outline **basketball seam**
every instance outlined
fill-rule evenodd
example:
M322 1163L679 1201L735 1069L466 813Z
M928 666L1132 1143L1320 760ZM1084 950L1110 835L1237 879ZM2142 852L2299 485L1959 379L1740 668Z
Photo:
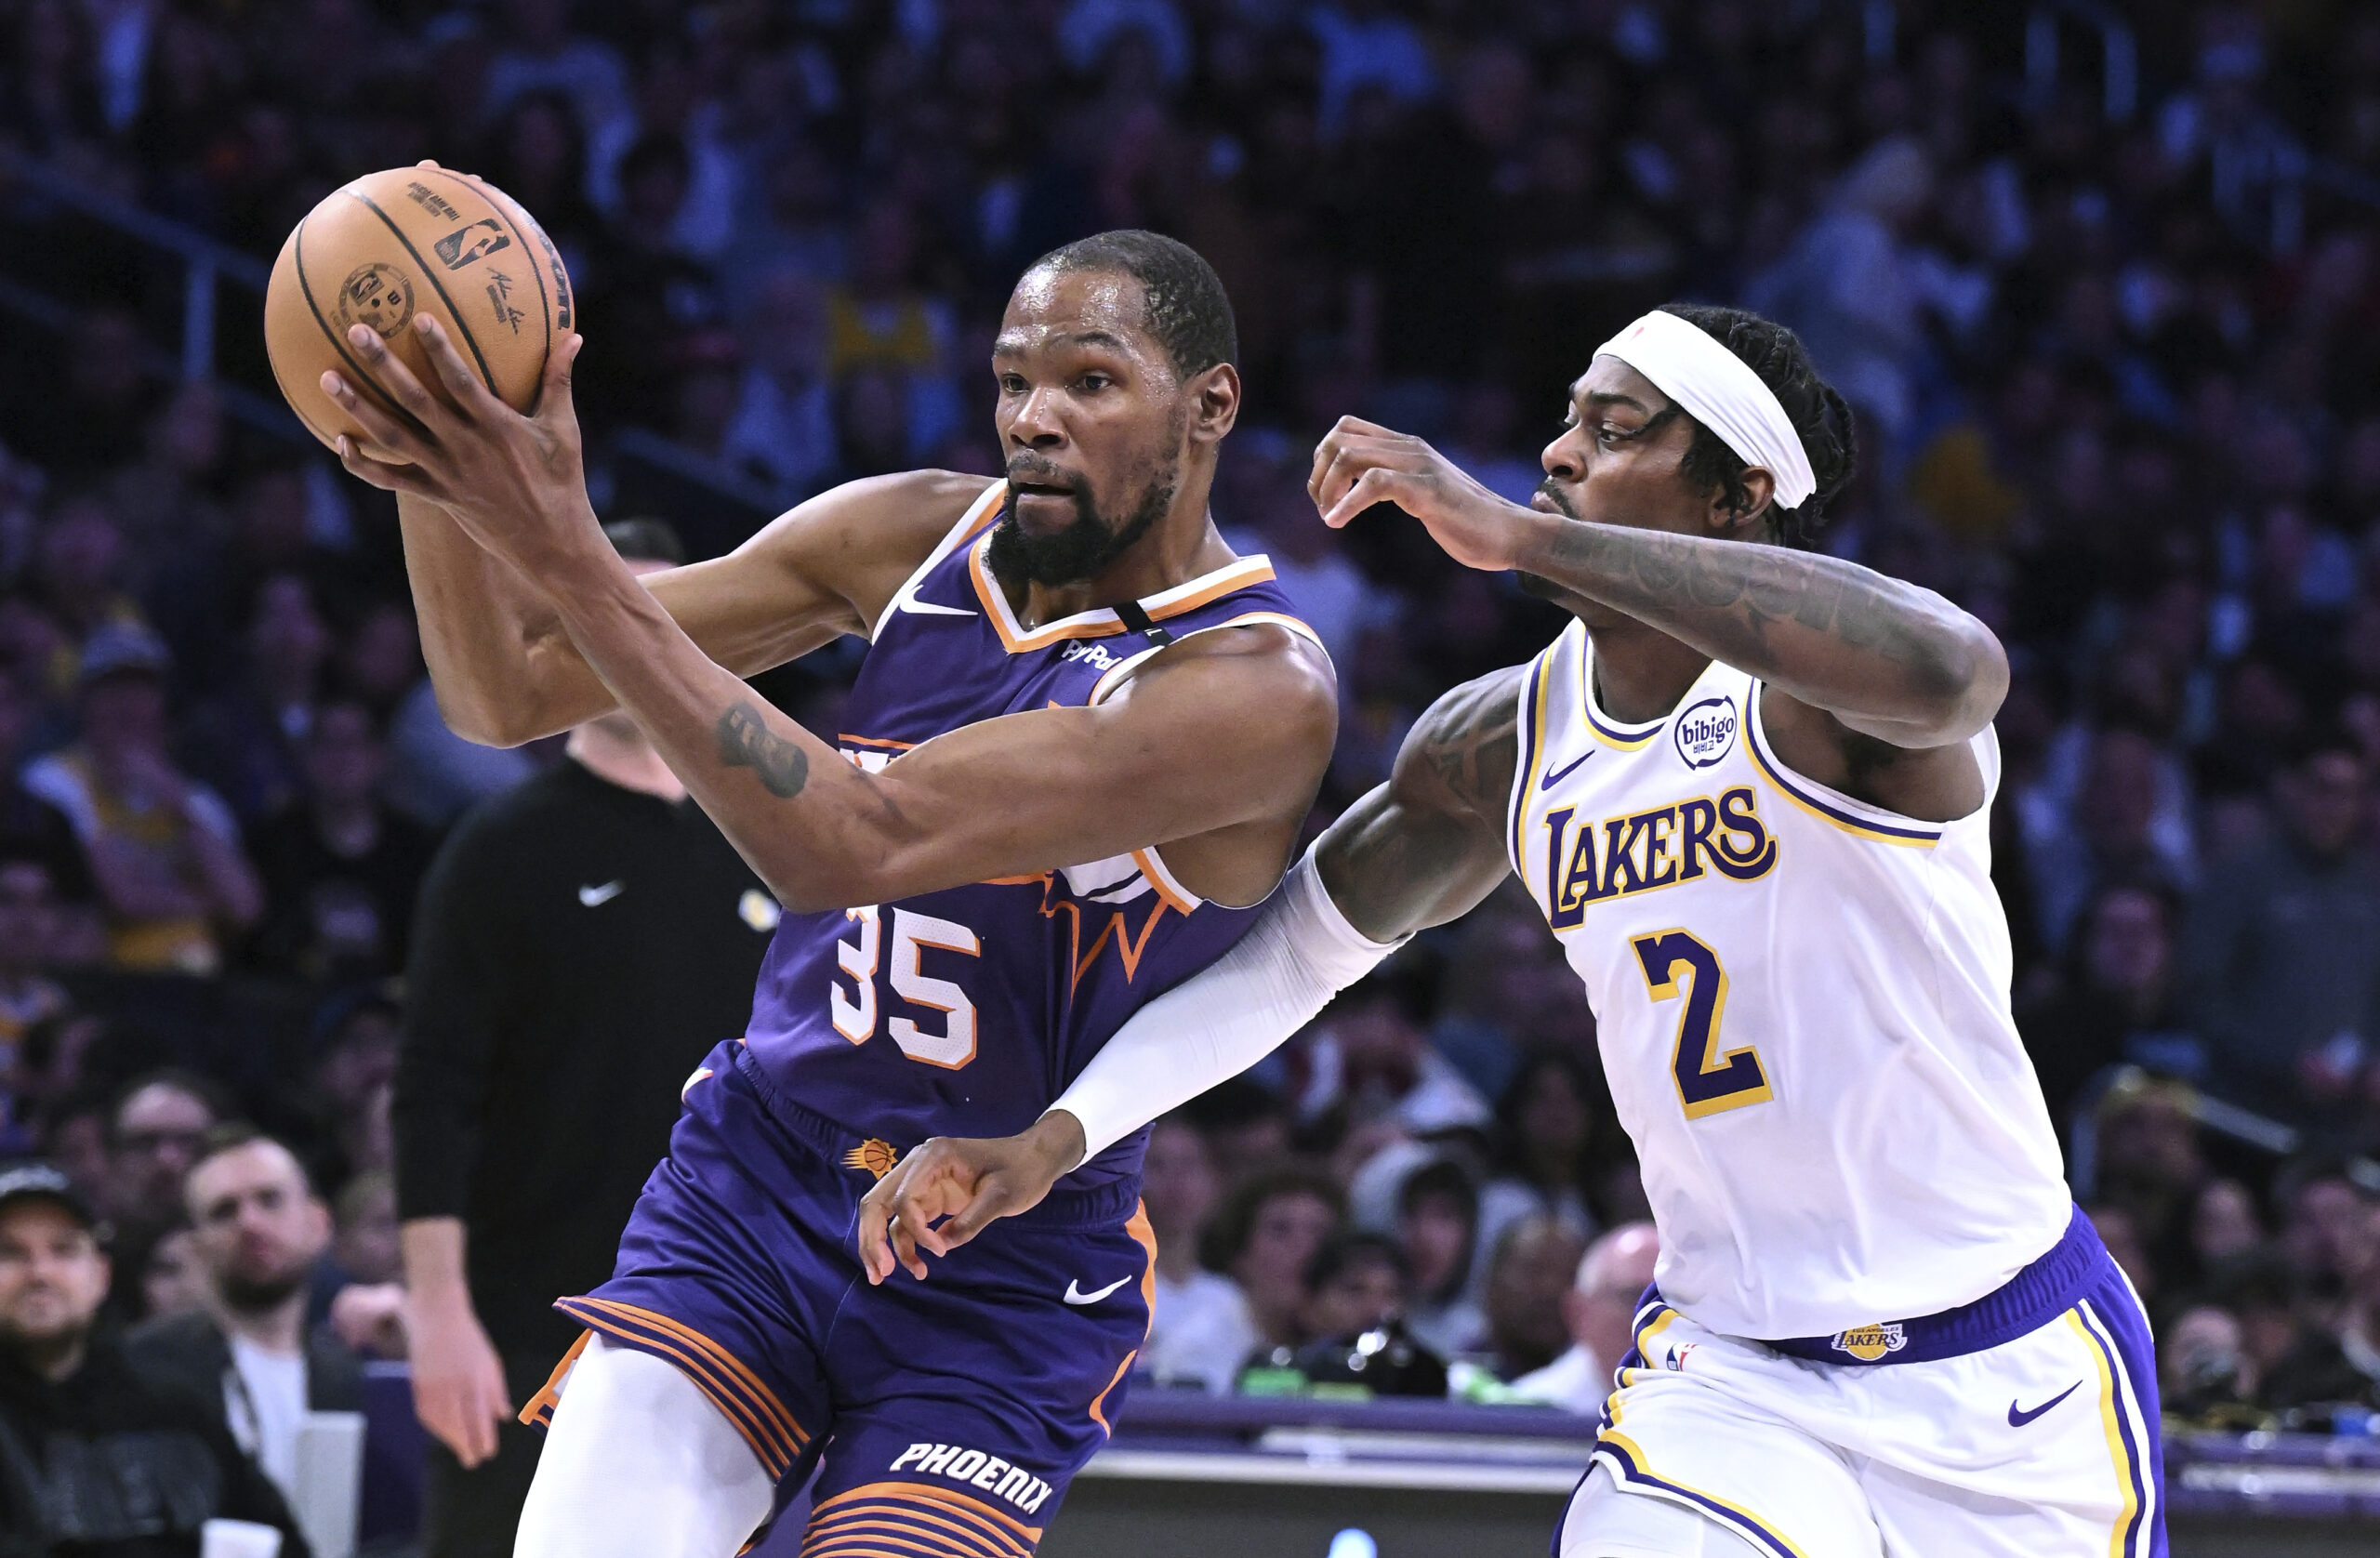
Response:
M306 222L303 218L293 234L293 267L309 312L342 361L353 371L357 384L396 416L399 420L416 432L426 431L422 424L383 388L377 384L350 353L341 337L325 321L313 296L303 257L303 233ZM309 420L300 412L301 420Z
M374 200L350 187L344 191L372 211L405 248L420 269L425 279L437 294L478 364L483 383L491 394L501 400L483 355L461 312L429 264L403 231Z
M552 345L553 320L550 298L543 278L543 256L501 205L475 189L473 194L484 203L512 231L515 239L521 245L540 295L540 312L545 332L545 357L540 358L541 363L549 360ZM541 370L533 390L529 412L533 415L541 397L544 374ZM469 182L441 168L416 170L422 173L436 173L468 186Z

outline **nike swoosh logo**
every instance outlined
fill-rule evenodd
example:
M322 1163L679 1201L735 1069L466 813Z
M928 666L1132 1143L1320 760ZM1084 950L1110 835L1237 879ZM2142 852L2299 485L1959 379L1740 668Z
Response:
M1596 754L1592 750L1560 770L1547 772L1540 781L1540 792L1549 790Z
M927 614L966 617L979 615L975 610L952 607L920 601L909 595L896 599L896 610L916 614Z
M620 878L600 885L582 885L577 891L578 901L585 906L590 908L599 906L612 900L625 891L625 881Z
M1094 1303L1111 1294L1131 1279L1127 1276L1089 1293L1081 1292L1075 1281L1070 1280L1067 1290L1063 1297L1065 1303L1078 1306Z
M2024 1427L2056 1406L2078 1389L2082 1381L2079 1380L2039 1406L2029 1410L2021 1410L2013 1399L2006 1417L2009 1426L2016 1428Z

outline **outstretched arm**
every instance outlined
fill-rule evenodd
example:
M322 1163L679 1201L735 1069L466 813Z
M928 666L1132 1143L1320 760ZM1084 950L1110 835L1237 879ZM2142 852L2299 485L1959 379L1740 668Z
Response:
M787 909L800 912L872 904L993 878L1026 875L1250 824L1291 832L1316 788L1335 734L1336 695L1321 653L1279 627L1260 626L1193 636L1170 647L1100 706L1038 709L971 725L919 746L876 774L864 772L755 695L733 671L715 662L605 543L585 495L566 370L550 375L537 416L522 417L490 394L436 330L424 330L425 346L451 400L436 402L391 358L372 359L391 394L417 421L414 428L344 400L374 442L369 453L341 440L347 469L377 485L437 501L472 541L541 588L585 667L645 731L664 758ZM1278 855L1262 872L1269 886Z
M1391 779L1345 812L1290 875L1254 927L1221 959L1132 1015L1031 1129L1005 1139L931 1139L906 1155L866 1196L857 1227L858 1250L873 1283L886 1280L897 1265L923 1279L922 1250L939 1255L963 1245L992 1221L1037 1206L1059 1177L1165 1113L1253 1064L1319 1013L1337 992L1358 980L1415 930L1458 917L1488 894L1506 873L1501 825L1517 759L1517 702L1525 672L1516 667L1453 690L1428 711L1407 739Z
M729 555L644 577L642 584L709 659L740 677L781 665L847 633L865 635L908 574L985 489L985 478L921 470L854 482L819 495L781 516ZM562 730L615 707L615 698L573 641L549 593L552 581L532 578L475 541L447 508L351 445L343 457L350 471L397 495L400 526L426 659L443 717L458 733L487 746L512 746ZM577 429L568 408L566 389L576 337L549 363L549 380L566 387L531 420L557 490L579 501ZM349 333L355 353L393 393L428 398L377 336L360 324ZM342 381L329 392L368 429L396 427ZM445 337L434 320L419 316L423 339L443 348Z
M1328 523L1342 526L1374 503L1393 502L1421 521L1456 561L1486 570L1519 569L1633 618L1833 717L1851 731L1908 750L1957 746L1985 728L2006 693L2008 671L2004 653L1989 627L1937 593L1835 558L1780 548L1579 521L1507 502L1489 493L1421 440L1348 417L1317 448L1311 491Z

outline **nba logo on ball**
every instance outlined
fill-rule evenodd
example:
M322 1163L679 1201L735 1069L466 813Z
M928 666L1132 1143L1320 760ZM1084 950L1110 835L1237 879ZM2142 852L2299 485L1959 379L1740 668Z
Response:
M1703 699L1686 707L1673 724L1673 741L1679 755L1690 769L1703 769L1718 763L1732 748L1740 724L1734 702L1727 696Z

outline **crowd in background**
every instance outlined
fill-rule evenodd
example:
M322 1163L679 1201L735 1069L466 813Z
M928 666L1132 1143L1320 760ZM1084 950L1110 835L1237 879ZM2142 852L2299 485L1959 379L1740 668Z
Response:
M1345 411L1430 437L1501 494L1526 498L1569 381L1616 326L1668 297L1742 302L1793 323L1861 416L1863 467L1820 544L1953 597L2009 646L1995 867L2016 939L2016 1006L2083 1201L2161 1320L2170 1407L2215 1421L2327 1423L2379 1403L2380 1010L2380 14L2347 3L2134 5L2140 90L2112 102L2096 33L2069 25L2054 78L2029 74L2019 10L1818 0L0 0L0 147L261 257L341 178L429 155L493 178L539 217L572 269L588 341L576 387L606 518L656 445L697 488L788 502L844 479L925 464L993 473L987 350L1009 285L1036 254L1099 229L1146 225L1188 240L1222 272L1236 308L1248 398L1213 501L1227 535L1267 552L1338 663L1345 717L1316 825L1380 779L1416 713L1448 684L1533 653L1562 620L1497 578L1454 568L1400 518L1325 531L1302 490L1313 440ZM7 1144L61 1163L115 1222L119 1306L130 1316L194 1301L178 1179L205 1128L236 1114L294 1141L337 1210L337 1267L365 1285L394 1273L389 1103L411 903L442 832L557 754L474 748L444 729L425 679L390 509L312 447L236 414L269 381L229 288L215 379L177 377L181 272L0 166L0 279L60 307L0 310L0 1037ZM1512 891L1417 944L1264 1064L1159 1129L1147 1189L1166 1257L1152 1372L1220 1389L1355 1380L1346 1336L1395 1355L1369 1374L1492 1396L1582 1335L1567 1289L1590 1239L1645 1213L1597 1066L1593 1013L1527 897ZM829 736L855 644L765 679L763 690Z

